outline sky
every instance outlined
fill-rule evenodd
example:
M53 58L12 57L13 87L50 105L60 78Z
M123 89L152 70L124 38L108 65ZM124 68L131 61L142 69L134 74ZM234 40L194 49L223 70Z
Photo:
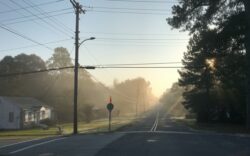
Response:
M188 42L188 33L173 29L166 23L166 18L171 17L171 9L172 5L176 4L177 0L113 0L78 0L86 12L80 15L80 41L90 37L95 37L95 40L88 41L81 45L79 52L79 64L84 65L125 64L130 63L181 62L181 61ZM75 16L72 5L69 0L10 0L8 1L0 0L0 59L7 55L15 56L21 53L31 54L35 54L46 60L51 57L54 48L61 46L67 48L73 60L74 58L74 42ZM174 83L178 81L179 76L176 68L172 69L102 69L88 70L94 78L108 86L112 86L114 79L121 81L138 77L142 77L151 83L152 89L155 95L159 96ZM182 66L179 64L163 65L166 66Z

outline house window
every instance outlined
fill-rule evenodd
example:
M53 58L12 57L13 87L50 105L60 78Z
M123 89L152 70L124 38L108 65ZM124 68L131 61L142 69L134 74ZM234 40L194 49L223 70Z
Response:
M9 112L9 122L13 122L14 120L14 112Z

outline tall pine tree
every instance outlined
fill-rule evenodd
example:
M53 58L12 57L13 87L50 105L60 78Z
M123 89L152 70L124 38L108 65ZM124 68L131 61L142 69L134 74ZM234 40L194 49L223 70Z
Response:
M180 71L181 78L179 82L184 86L189 86L189 89L184 93L185 101L185 105L192 108L195 111L208 118L214 113L219 110L218 105L213 106L214 103L211 95L215 87L219 85L224 91L229 88L235 96L237 92L242 99L246 94L247 100L247 106L250 106L250 81L250 36L248 27L250 22L249 13L250 1L246 0L180 0L178 5L173 6L172 11L174 17L167 19L169 24L174 28L181 28L190 32L191 37L187 51L184 56L183 63L185 67L184 69ZM250 123L250 107L248 107L247 110L247 123L248 127ZM246 78L247 75L247 87L243 89ZM241 99L240 103L246 104ZM207 98L206 102L204 102L204 98ZM245 108L242 106L241 110Z

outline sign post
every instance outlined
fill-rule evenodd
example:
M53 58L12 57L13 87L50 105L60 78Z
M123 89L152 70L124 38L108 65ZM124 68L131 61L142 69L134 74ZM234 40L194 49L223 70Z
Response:
M114 107L113 103L112 105L112 100L110 96L110 101L107 105L107 108L109 112L109 132L111 132L111 113Z

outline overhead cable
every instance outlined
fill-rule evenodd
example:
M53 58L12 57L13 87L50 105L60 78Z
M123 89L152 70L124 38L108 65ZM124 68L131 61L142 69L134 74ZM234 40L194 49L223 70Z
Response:
M19 72L14 73L0 74L0 77L8 77L15 76L26 75L40 73L52 71L55 71L68 69L72 69L75 67L73 66L66 66L68 67L53 68L48 69L44 69L33 71Z
M45 23L55 30L66 35L66 36L70 36L70 35L66 33L67 32L60 30L62 29L59 29L52 24L45 20L39 16L38 16L31 11L25 8L24 9L25 11L38 18ZM21 5L13 0L10 0L11 2L20 7L23 7Z
M29 6L25 7L22 7L14 9L4 11L0 11L0 14L3 14L16 11L29 8L34 7L42 6L47 5L52 5L56 3L64 1L65 0L57 0L55 1L51 1L43 3L41 3ZM2 3L1 1L0 3Z
M172 1L160 0L154 0L156 1L148 0L106 0L106 1L121 2L126 2L141 3L169 3L174 4L178 2L179 1L174 2L176 1Z
M15 31L12 29L5 27L7 26L2 26L0 23L0 28L1 28L16 35L25 39L39 45L44 47L50 50L54 50L53 49L43 44L36 41L35 40L28 37L20 33Z
M41 45L38 44L34 44L30 45L19 47L7 49L0 49L0 52L3 52L16 50L28 48L39 46ZM72 40L72 38L68 38L68 39L59 40L47 42L45 43L40 43L43 45L53 44L63 42Z

